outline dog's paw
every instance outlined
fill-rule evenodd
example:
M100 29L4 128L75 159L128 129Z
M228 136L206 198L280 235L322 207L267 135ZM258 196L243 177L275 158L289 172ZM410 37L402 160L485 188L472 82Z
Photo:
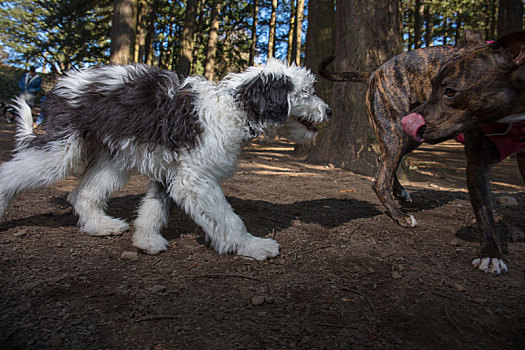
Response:
M163 237L159 234L155 234L144 232L136 231L133 235L132 240L132 244L136 247L140 249L145 253L153 255L158 254L163 251L166 251L168 247L168 241Z
M495 276L501 275L502 273L504 274L508 272L508 268L502 259L496 258L484 257L482 258L477 258L472 261L472 265L476 268L487 273L489 273Z
M412 228L417 226L418 224L414 216L412 215L404 215L404 216L398 219L397 221L400 226L408 228Z
M412 203L412 199L409 193L409 192L404 189L398 194L395 194L395 197L400 200L405 202Z
M81 230L87 234L95 236L99 236L120 235L128 229L129 225L124 221L119 219L106 217L104 217L85 223L81 224Z
M276 257L279 253L279 243L273 239L265 238L254 237L250 237L242 246L237 249L236 253L237 255L246 256L253 258L257 260L265 260L268 258L272 258Z

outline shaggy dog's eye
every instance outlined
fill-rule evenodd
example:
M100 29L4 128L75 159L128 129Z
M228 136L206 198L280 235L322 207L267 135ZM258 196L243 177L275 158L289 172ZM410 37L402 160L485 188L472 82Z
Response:
M457 93L457 91L451 88L446 88L444 92L444 96L449 97L447 98L451 98L454 97Z

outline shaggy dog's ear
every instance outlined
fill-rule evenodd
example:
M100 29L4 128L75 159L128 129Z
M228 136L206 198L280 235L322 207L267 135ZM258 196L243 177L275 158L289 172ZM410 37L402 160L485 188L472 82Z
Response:
M249 120L253 123L269 122L276 125L283 125L288 117L288 93L293 90L293 85L290 78L282 75L278 75L261 73L261 74L241 85L237 88L236 97L243 106Z

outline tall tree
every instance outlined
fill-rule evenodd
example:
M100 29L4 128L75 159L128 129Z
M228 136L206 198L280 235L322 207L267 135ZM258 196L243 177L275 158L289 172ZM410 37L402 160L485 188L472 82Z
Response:
M433 44L433 15L430 10L430 6L424 6L424 14L425 28L425 32L424 37L426 47L434 45Z
M523 0L499 0L498 16L497 29L498 37L510 32L523 29L523 23L524 5Z
M300 57L302 45L302 26L303 20L304 4L304 0L297 0L296 7L296 11L294 29L294 36L293 38L294 42L292 52L292 62L299 66L301 62L300 61Z
M137 0L114 0L114 10L112 31L111 44L111 48L110 63L123 65L129 63L133 57L132 52L134 44L136 25L136 20Z
M294 49L293 46L294 41L295 25L295 0L290 0L290 13L288 38L287 55L286 60L290 65L292 62L292 53Z
M335 48L335 54L334 71L373 71L381 64L390 58L402 52L401 33L401 21L399 1L383 0L370 1L366 0L350 0L337 3L336 13ZM366 88L365 84L353 83L334 83L332 98L330 105L334 113L325 133L321 135L318 143L310 152L308 158L316 162L329 163L346 168L359 173L373 174L376 170L379 149L376 136L369 122L364 102Z
M214 0L212 7L212 15L210 31L208 40L206 62L204 73L204 75L207 79L212 80L214 79L214 70L217 48L218 35L219 25L219 19L221 0Z
M146 36L147 14L147 0L138 0L137 7L137 19L136 36L134 53L135 57L133 61L141 63L144 62L145 40Z
M268 59L274 57L275 53L275 48L276 26L276 13L278 2L278 0L272 0L271 9L271 14L269 27L268 48Z
M421 0L415 0L414 13L414 49L420 48L421 46L422 31L423 23L423 18L424 6Z
M152 65L154 52L153 48L153 44L155 35L155 20L157 17L157 13L160 0L151 0L151 3L149 7L148 17L147 22L147 26L145 42L145 53L144 51L145 58L145 62Z
M324 57L333 55L334 49L335 21L335 0L318 0L308 2L308 25L305 44L305 66L310 69L313 73L317 75L318 67L319 63ZM316 90L319 96L326 101L330 101L332 82L324 79L319 79L316 83Z
M194 42L194 35L196 26L197 8L198 4L198 0L187 0L185 14L184 27L182 35L182 41L181 45L180 54L177 65L176 69L177 73L183 76L186 76L190 74L191 68L193 50Z
M259 5L259 1L257 0L253 0L253 12L252 16L251 37L251 44L249 60L249 65L252 66L254 65L254 59L256 55L257 39L257 31L258 19Z

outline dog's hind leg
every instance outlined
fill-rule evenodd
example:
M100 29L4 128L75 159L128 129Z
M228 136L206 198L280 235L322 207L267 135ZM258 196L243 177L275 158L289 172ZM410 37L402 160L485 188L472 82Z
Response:
M128 228L128 224L122 220L111 217L104 212L107 205L107 200L110 195L124 186L129 178L128 172L120 168L113 162L105 152L100 152L96 158L88 164L85 171L82 176L81 181L77 188L69 194L68 200L74 208L76 213L79 217L79 224L82 231L91 235L118 235L123 233Z
M82 153L80 144L73 138L66 140L52 141L41 147L26 147L21 149L15 154L12 159L0 165L0 220L3 218L14 196L24 191L48 186L64 178L77 168L81 159L80 154Z
M246 228L241 218L235 214L232 208L226 199L217 180L204 173L199 173L192 171L187 168L179 167L180 171L175 180L169 187L169 192L175 202L181 206L204 231L207 239L215 250L221 254L234 254L251 257L258 260L263 260L279 255L279 244L273 239L256 237L247 232Z
M151 181L146 195L143 200L139 209L137 218L134 223L135 229L132 239L133 245L141 249L146 253L151 254L157 254L168 249L168 241L162 237L160 231L167 224L171 207L172 207L173 201L169 195L165 186L155 181Z
M394 198L394 192L398 198L406 200L410 199L410 195L406 191L399 182L396 176L396 172L406 147L402 136L399 138L393 138L389 133L382 133L381 153L380 157L378 170L374 181L373 188L381 202L383 203L387 210L388 215L400 225L404 227L413 227L417 226L417 222L413 216L402 212L399 207Z

